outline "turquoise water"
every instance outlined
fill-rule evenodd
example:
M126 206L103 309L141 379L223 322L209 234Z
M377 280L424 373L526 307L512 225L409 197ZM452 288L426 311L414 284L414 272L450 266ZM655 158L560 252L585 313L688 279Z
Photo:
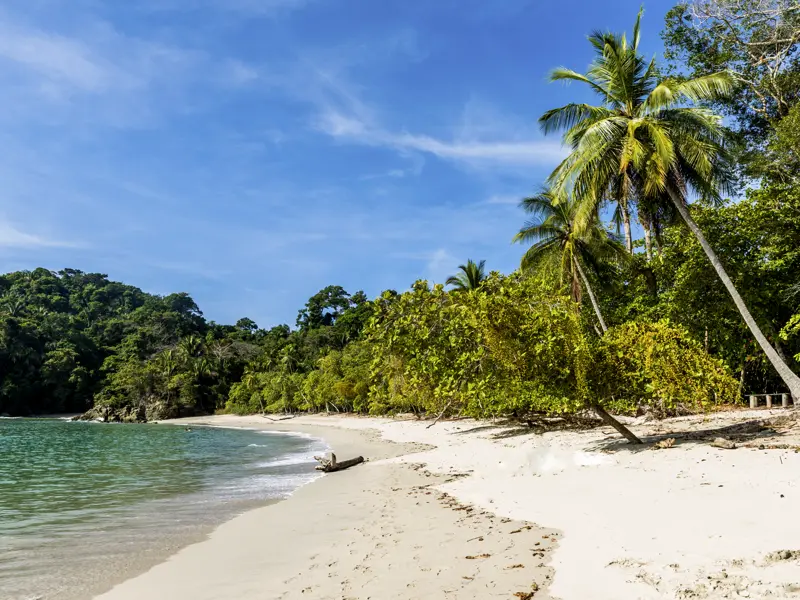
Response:
M119 425L48 420L0 419L0 596L1 600L64 599L89 598L113 582L151 566L187 543L200 539L215 525L246 509L284 497L314 477L313 454L324 450L324 443L309 437L254 431L163 425Z

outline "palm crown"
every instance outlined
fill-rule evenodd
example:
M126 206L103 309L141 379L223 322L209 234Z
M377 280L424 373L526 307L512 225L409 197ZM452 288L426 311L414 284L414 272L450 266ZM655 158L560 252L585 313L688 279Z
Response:
M446 282L446 285L453 286L454 290L474 290L478 288L485 279L485 259L476 264L473 260L468 259L467 264L457 267L461 272L456 275L449 277Z
M583 288L587 291L601 328L604 332L607 328L583 265L598 274L602 264L621 263L626 255L622 244L597 219L583 226L576 226L575 217L578 205L573 197L557 194L551 189L545 189L539 195L524 199L521 203L524 210L533 216L514 237L513 242L533 243L522 258L522 270L554 268L560 275L561 281L569 283L572 299L581 304Z
M587 84L602 99L599 105L573 103L546 112L539 120L544 132L563 130L565 144L573 150L551 175L550 182L559 193L570 187L581 204L580 216L582 220L591 219L599 203L608 198L627 210L628 204L638 200L640 208L657 215L659 203L670 198L685 203L688 188L711 200L718 200L720 192L728 188L730 169L725 130L718 115L705 108L686 105L728 94L732 89L731 79L723 73L682 81L660 79L654 60L647 62L638 51L641 11L635 23L631 42L625 35L595 32L588 38L598 54L585 75L565 68L556 69L551 76L552 81L575 81Z
M513 242L532 244L523 257L521 267L525 270L544 267L556 267L562 280L569 283L573 299L580 303L582 295L581 278L577 267L584 265L596 273L601 263L618 261L624 250L620 242L597 221L593 221L589 226L579 228L575 226L575 215L577 204L573 197L557 195L552 189L546 189L536 196L525 198L521 203L522 208L532 217L514 237Z

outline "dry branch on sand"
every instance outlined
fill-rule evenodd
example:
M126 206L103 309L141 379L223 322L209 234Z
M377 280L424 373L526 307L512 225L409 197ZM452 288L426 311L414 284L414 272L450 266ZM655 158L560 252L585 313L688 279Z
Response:
M339 471L343 470L355 465L365 462L365 459L361 456L350 459L344 461L338 462L335 454L331 453L330 452L329 457L321 457L317 456L313 457L321 464L314 469L327 473Z

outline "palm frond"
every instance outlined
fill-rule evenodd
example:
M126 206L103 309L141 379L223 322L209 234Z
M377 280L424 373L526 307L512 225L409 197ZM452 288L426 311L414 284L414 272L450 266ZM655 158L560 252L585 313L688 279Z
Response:
M644 11L644 6L641 6L636 18L633 29L633 37L632 50L635 54L638 50L640 39L640 31L641 21Z
M587 77L575 71L562 67L560 67L553 70L550 75L550 82L563 81L576 81L584 83L588 85L599 94L604 97L608 97L608 92L597 83L591 80Z
M734 84L733 80L727 72L720 72L683 81L678 84L676 89L678 93L690 101L695 103L729 97L732 93L734 89Z
M581 122L588 120L592 122L605 118L610 117L613 113L605 107L599 107L586 104L579 104L573 103L554 109L547 111L539 120L540 127L545 134L551 133L557 131L571 129Z

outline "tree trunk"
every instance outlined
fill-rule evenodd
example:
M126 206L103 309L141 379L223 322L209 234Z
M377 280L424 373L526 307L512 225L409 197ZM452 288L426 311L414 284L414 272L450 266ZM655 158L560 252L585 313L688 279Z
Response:
M671 200L691 231L695 236L703 249L721 281L731 296L743 319L773 366L787 386L794 399L800 400L800 379L781 358L778 353L765 337L752 316L741 296L736 289L716 254L707 241L699 227L690 214L687 206L672 184L668 184L667 187Z
M653 257L653 247L652 236L653 230L652 221L648 213L640 206L638 210L639 214L639 220L643 228L644 236L645 250L647 261L652 261Z
M632 444L643 444L643 442L632 432L624 425L607 412L607 411L598 404L593 404L592 407L604 423L611 426L630 442Z
M746 363L746 359L743 359L740 373L739 386L739 396L743 396L744 392L745 374Z
M624 233L625 237L625 244L626 248L631 255L633 252L633 245L631 229L630 214L627 203L622 203L620 206L623 222Z
M645 225L643 228L644 232L644 237L646 256L648 261L652 261L653 257L652 232L649 225Z
M602 315L600 308L589 282L577 259L573 257L573 261L578 272L585 286L595 312L603 332L604 334L607 330L607 327Z

